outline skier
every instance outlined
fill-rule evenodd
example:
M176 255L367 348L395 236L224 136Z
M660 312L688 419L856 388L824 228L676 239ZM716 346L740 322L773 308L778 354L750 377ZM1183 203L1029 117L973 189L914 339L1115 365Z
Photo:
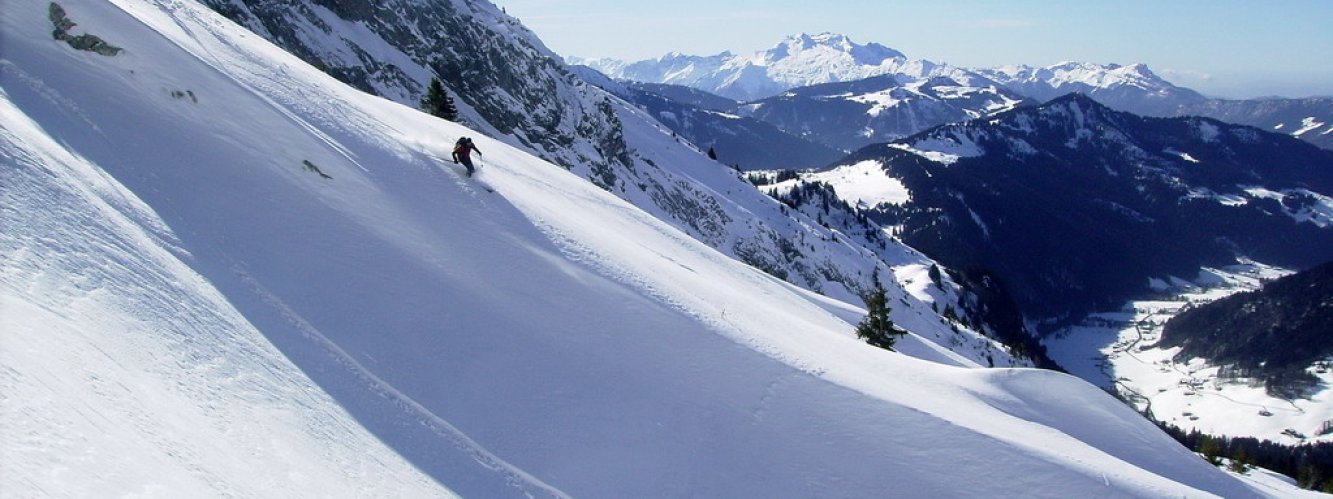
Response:
M475 146L470 138L466 137L462 137L457 142L452 154L454 163L457 164L461 163L467 168L467 176L470 177L474 174L475 169L470 158L470 153L475 151L480 156L482 154Z

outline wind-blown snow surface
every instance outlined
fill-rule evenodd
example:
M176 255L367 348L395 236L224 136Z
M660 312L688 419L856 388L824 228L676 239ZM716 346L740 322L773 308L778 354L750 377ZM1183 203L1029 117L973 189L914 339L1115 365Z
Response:
M899 492L935 496L1017 495L1252 496L1268 493L1208 466L1120 403L1069 375L1033 370L981 370L937 364L869 347L853 337L846 306L817 299L710 249L563 169L479 136L487 193L437 158L448 154L446 138L473 132L348 88L196 4L161 0L74 0L61 3L79 27L127 50L114 59L74 50L49 38L45 4L8 4L4 20L3 87L4 257L0 275L4 323L0 488L7 494L319 494L425 495L428 484L408 464L464 496L878 496Z

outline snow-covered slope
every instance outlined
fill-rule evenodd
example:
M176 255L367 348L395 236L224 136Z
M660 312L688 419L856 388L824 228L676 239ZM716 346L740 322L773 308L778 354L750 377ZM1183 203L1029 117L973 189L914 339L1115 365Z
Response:
M740 179L737 173L708 157L695 145L681 139L645 111L574 76L529 30L488 2L477 0L430 2L395 0L370 4L333 4L304 0L204 0L209 5L339 79L409 105L425 81L387 77L382 61L393 61L395 67L414 66L406 75L438 75L458 98L464 122L493 137L554 162L726 254L804 288L846 301L854 301L870 288L875 271L907 250L896 244L882 248L886 254L837 239L832 231L807 218L792 216ZM931 314L928 304L907 299L913 315ZM964 352L978 362L990 352ZM934 327L947 330L937 315ZM455 137L432 137L445 142Z
M405 462L463 496L873 496L902 491L923 495L1257 496L1269 493L1212 468L1105 393L1064 374L1032 370L986 370L939 364L870 347L850 335L856 309L807 293L736 262L562 168L474 132L353 90L194 3L157 0L70 0L62 4L80 29L125 49L113 58L75 50L50 38L46 6L29 1L10 5L3 22L5 230L3 272L5 399L0 484L7 494L307 494L426 495L428 485ZM486 155L479 180L469 180L438 159L459 134L473 135ZM909 336L902 350L931 350L932 344ZM942 349L934 356L945 363L970 364ZM50 425L24 419L43 414L64 418Z
M378 440L286 358L204 278L186 264L189 254L154 211L101 169L56 142L8 99L8 82L25 74L5 65L6 99L0 105L0 156L4 172L0 279L0 388L1 392L0 486L6 496L102 496L194 492L209 495L375 495L377 491L397 490L408 496L447 493Z

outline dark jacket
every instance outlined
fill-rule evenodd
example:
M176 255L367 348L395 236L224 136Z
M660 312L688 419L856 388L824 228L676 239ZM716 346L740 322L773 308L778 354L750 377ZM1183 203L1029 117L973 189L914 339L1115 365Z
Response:
M482 154L475 146L472 142L457 144L452 154L454 162L462 162L466 164L471 164L470 157L471 152L476 151L478 155Z

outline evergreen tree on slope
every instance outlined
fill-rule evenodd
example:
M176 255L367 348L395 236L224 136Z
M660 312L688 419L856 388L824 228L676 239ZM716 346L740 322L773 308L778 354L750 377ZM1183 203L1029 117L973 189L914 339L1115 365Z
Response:
M421 109L432 115L436 116L449 121L456 121L458 117L458 111L453 100L443 86L438 77L433 77L429 85L426 93L420 103Z
M866 316L858 325L856 329L857 336L875 346L893 351L893 346L899 337L907 333L895 325L890 317L891 310L887 303L886 291L876 275L875 288L865 299L868 312Z

